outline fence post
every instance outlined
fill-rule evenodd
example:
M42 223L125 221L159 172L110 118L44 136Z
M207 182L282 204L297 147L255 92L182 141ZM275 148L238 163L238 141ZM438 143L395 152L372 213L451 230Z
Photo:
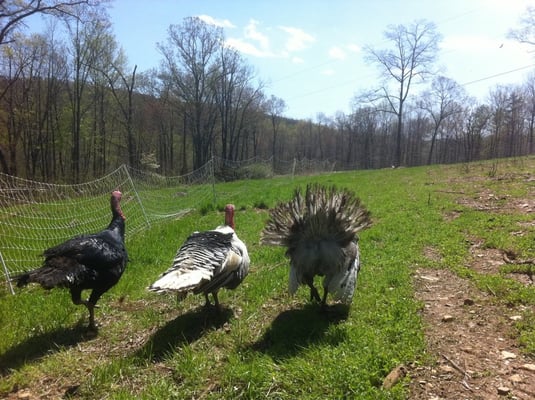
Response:
M11 278L10 280L9 272L5 263L1 251L0 253L0 261L2 264L6 278L11 294L14 295L15 293L13 287L11 283Z

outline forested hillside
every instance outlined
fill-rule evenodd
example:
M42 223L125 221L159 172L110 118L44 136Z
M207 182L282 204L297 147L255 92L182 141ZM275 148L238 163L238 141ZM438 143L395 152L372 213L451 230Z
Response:
M196 170L214 157L230 162L255 159L271 160L274 168L294 160L328 161L336 169L361 169L475 161L484 159L534 154L535 104L535 75L520 85L497 86L490 91L487 102L481 103L468 96L463 86L446 76L432 75L440 34L432 23L422 22L387 29L385 49L369 49L367 57L381 71L393 71L388 82L376 82L380 95L356 92L352 113L318 114L315 119L298 120L285 118L286 100L266 93L266 85L238 51L225 45L223 29L192 16L168 28L168 36L157 45L162 58L158 69L143 71L132 65L113 34L113 24L106 12L106 1L6 2L0 43L0 172L47 182L80 182L97 177L123 164L136 168L173 176ZM32 32L21 23L28 15L47 14L54 23L41 33ZM417 92L411 89L418 76L428 76L426 89ZM533 28L533 22L526 18L525 25L518 27L518 40L530 41L521 33Z

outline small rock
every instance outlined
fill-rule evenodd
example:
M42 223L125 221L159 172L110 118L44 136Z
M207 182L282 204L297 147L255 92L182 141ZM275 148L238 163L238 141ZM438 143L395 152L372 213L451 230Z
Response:
M454 317L451 315L447 314L442 317L442 322L450 322L454 320Z
M435 282L439 281L439 278L435 277L428 276L424 275L420 275L419 278L423 280L425 280L431 282Z
M25 391L21 391L17 393L17 398L20 399L29 399L31 398L31 394L29 392Z
M508 395L511 391L511 389L507 387L503 386L497 388L497 391L499 395Z
M517 321L522 320L522 316L518 315L513 315L515 316L511 316L510 319L510 320L515 321Z
M464 300L464 305L469 306L474 305L475 303L473 299L468 298Z
M509 380L514 383L520 383L524 380L523 379L519 374L514 374L509 377Z
M529 371L535 372L535 364L524 364L520 367L523 369Z
M504 351L501 352L501 355L503 359L515 359L517 357L516 354L504 350Z

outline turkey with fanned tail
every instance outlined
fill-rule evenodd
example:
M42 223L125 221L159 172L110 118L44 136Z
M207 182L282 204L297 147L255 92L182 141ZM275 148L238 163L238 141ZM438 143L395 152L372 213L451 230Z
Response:
M370 215L357 196L347 189L337 190L335 186L328 187L318 184L308 184L304 197L300 188L296 188L294 198L287 202L280 203L270 211L270 216L262 232L261 244L283 246L287 248L286 255L290 258L289 291L293 295L301 284L309 286L311 299L321 302L322 308L326 306L327 296L330 292L335 300L350 306L352 300L360 267L360 255L357 232L371 225ZM314 276L323 276L323 294L321 298L314 284Z
M231 289L237 288L247 275L249 270L250 261L246 245L239 239L234 230L234 218L235 206L229 203L225 208L225 223L210 231L196 232L190 235L178 250L170 268L163 273L153 284L149 286L148 290L159 293L172 292L177 293L179 299L185 297L189 291L195 294L203 293L206 301L205 305L210 307L209 293L213 296L215 307L219 309L218 291L222 288Z
M112 219L107 228L98 233L78 236L56 246L45 250L43 254L45 258L43 265L39 268L23 273L13 278L17 282L17 286L21 287L33 282L39 284L46 290L57 287L69 288L72 302L77 305L84 304L89 312L89 330L97 331L94 315L94 309L99 298L117 283L125 270L128 258L124 242L125 224L125 217L120 207L120 203L122 195L120 191L114 191L111 196L111 202ZM91 289L91 293L87 301L81 298L82 290Z

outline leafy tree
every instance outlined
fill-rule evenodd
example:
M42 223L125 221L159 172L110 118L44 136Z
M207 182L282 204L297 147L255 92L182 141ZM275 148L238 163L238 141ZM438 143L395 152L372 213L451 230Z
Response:
M211 156L214 135L218 114L215 104L215 86L219 76L218 57L219 51L223 43L223 34L221 28L212 26L205 23L199 17L188 17L179 25L171 25L168 30L167 44L158 44L158 48L163 56L162 65L162 76L172 85L175 96L183 102L187 126L191 130L194 152L194 169L199 168L208 161Z
M80 166L82 161L88 161L88 154L84 154L82 135L82 121L89 108L85 103L89 100L86 91L92 88L88 88L91 75L99 65L99 60L108 58L111 23L104 9L100 8L91 9L78 7L76 16L65 19L70 38L71 73L72 89L70 95L72 110L71 171L73 182L80 182Z

